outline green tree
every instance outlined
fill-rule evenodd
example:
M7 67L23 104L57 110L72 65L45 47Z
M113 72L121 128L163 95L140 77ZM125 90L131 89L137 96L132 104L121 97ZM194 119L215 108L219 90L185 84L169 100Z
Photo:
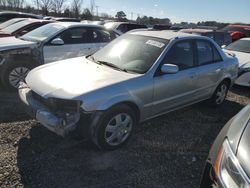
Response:
M88 20L92 20L93 19L93 15L92 15L90 10L87 8L86 7L83 11L81 18L84 19Z
M127 20L126 15L123 11L118 11L115 17L119 20L117 21L126 21Z

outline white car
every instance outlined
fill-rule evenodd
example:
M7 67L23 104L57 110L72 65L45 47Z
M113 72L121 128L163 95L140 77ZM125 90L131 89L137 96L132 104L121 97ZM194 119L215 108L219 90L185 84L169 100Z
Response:
M19 38L11 37L0 38L0 81L6 88L13 89L19 86L20 81L23 81L29 71L33 68L39 65L69 58L77 57L92 54L104 46L119 35L119 34L111 30L108 30L101 26L71 22L54 22L56 23L51 23L34 30L26 34Z
M243 38L237 41L236 41L225 47L224 46L224 51L230 53L234 53L238 59L239 61L239 73L238 78L235 83L236 84L238 85L250 87L250 38Z

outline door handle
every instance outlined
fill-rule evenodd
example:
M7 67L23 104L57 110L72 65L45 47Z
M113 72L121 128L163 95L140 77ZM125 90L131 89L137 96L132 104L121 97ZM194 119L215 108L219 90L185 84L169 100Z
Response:
M222 68L218 68L214 71L217 73L221 72L222 70Z

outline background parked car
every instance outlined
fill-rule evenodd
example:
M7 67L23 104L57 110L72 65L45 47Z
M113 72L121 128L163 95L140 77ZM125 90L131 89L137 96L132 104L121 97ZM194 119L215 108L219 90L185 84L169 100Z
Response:
M74 18L60 17L53 17L49 20L64 22L80 22L80 19Z
M225 47L224 46L224 51L235 54L239 61L239 76L235 83L235 84L243 86L247 86L250 87L250 38L244 38L239 40L238 40L229 45Z
M0 31L0 37L16 36L17 37L21 36L37 28L52 22L52 21L47 20L31 19L25 19L25 20L18 22L9 26L5 28Z
M7 37L0 39L0 69L1 81L6 88L13 89L18 86L19 82L24 79L28 72L33 68L44 63L47 63L59 60L75 57L91 54L104 46L119 35L114 32L107 30L102 26L70 22L54 22L56 23L51 23L34 30L19 38L11 37Z
M212 39L220 46L224 45L228 45L228 44L232 43L232 41L231 37L229 33L224 31L219 31L207 29L183 29L179 31L181 32L193 34L204 36L206 36Z
M224 53L213 40L205 37L174 32L150 31L139 31L123 35L92 55L85 57L75 58L57 62L34 69L29 73L26 79L27 85L23 83L19 89L20 97L33 117L50 130L60 135L64 135L78 127L77 131L87 134L100 149L115 149L123 145L131 135L136 124L176 109L208 99L215 105L221 105L225 99L228 90L237 76L238 65L237 59Z
M154 24L152 28L156 30L169 30L171 27L171 25L161 24L155 24L155 26Z
M250 141L250 105L248 105L227 123L221 131L214 142L209 154L205 167L204 173L202 179L200 188L207 188L216 187L220 188L237 187L250 187Z
M108 29L118 30L119 32L124 33L125 33L131 30L138 29L147 28L147 26L139 24L124 22L110 22L103 25Z
M0 24L0 30L5 28L11 25L24 20L28 18L14 18L12 19L11 19L7 21Z
M227 26L221 30L226 31L230 33L232 40L233 41L239 40L240 38L249 37L250 37L250 26L242 25L229 25Z
M41 19L44 17L37 15L28 13L16 12L9 12L5 11L7 12L0 12L0 23L7 21L14 18L30 18L37 19Z

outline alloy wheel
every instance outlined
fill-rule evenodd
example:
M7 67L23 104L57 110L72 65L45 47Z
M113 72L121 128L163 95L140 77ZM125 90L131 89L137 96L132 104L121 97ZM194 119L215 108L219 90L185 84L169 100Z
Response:
M8 77L10 85L14 87L14 88L18 88L19 85L21 81L25 81L25 77L26 77L30 70L29 68L25 67L17 67L13 69L12 69L10 73L9 74L9 79Z
M216 104L218 104L218 105L222 103L223 103L224 99L225 100L227 93L227 89L228 89L226 84L222 84L217 91L216 96Z

